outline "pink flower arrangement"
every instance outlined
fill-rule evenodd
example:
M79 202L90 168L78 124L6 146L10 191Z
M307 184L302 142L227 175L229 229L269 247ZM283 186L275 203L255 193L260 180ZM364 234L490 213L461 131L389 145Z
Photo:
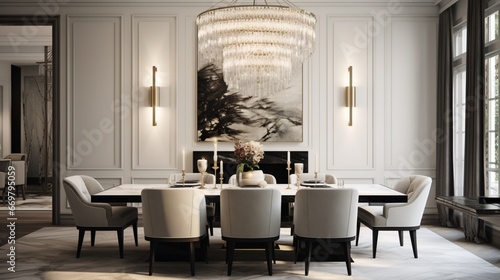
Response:
M257 169L259 168L258 164L260 160L264 158L264 153L262 145L258 142L252 141L248 142L244 142L240 140L235 143L234 150L234 154L236 158L237 162L239 162L238 167L239 172L243 172L245 167L251 170Z

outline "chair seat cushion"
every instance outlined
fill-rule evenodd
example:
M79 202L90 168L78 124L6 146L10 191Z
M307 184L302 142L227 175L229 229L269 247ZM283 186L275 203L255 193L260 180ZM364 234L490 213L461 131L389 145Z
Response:
M138 210L136 207L120 206L112 206L112 215L110 219L109 220L109 226L116 227L124 226L125 225L138 218Z
M362 206L358 207L358 216L360 220L364 222L367 226L376 227L383 227L387 226L387 220L383 215L383 206L373 206L365 205L367 206Z

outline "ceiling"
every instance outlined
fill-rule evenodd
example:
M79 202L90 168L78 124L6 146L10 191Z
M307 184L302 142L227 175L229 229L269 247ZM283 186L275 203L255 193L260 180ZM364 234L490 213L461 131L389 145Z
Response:
M12 26L0 25L0 61L9 63L15 65L33 65L44 60L44 46L52 46L52 26L33 26L29 25L23 26Z

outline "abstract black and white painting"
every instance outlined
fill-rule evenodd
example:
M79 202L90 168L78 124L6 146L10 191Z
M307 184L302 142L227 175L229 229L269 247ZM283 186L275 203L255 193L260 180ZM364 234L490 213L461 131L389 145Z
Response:
M302 70L300 66L293 72L291 84L284 90L265 97L243 95L236 91L230 90L224 81L222 70L211 63L203 63L199 62L199 66L197 78L197 129L198 141L211 141L214 137L221 141L233 141L237 140L267 142L303 142L303 125Z

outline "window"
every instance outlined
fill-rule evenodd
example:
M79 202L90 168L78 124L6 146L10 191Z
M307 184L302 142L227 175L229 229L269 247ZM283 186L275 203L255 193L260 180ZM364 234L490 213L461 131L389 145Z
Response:
M490 5L487 9L485 15L485 86L486 102L485 107L486 121L485 120L486 129L485 141L486 153L485 157L486 163L486 178L485 195L494 196L499 196L500 156L500 149L499 144L500 130L499 107L500 104L499 95L498 66L500 53L499 38L499 8L496 2L491 0L489 4L495 2L494 5Z
M454 124L453 146L454 158L454 169L455 195L463 195L464 191L463 187L464 169L464 160L465 128L465 112L466 106L465 102L466 98L466 66L466 59L467 31L466 20L462 17L456 17L454 21L453 40L454 53L453 62L453 98L454 110L453 114ZM461 11L465 14L464 10Z

